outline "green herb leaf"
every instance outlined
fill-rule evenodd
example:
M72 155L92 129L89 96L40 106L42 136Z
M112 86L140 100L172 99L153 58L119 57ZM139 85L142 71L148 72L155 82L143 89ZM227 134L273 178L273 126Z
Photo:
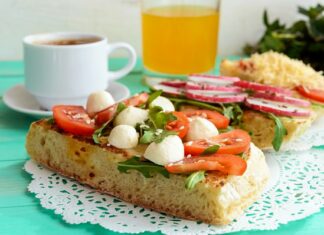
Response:
M267 114L269 118L271 118L275 123L275 131L274 138L272 142L273 148L276 150L274 151L279 151L283 141L284 136L287 134L287 130L286 129L282 123L280 119L281 118L276 117L274 114L271 113Z
M127 108L127 106L122 102L120 102L117 107L116 114L118 114L123 111L123 110Z
M94 132L92 136L93 140L96 144L100 144L100 140L99 140L100 138L103 134L106 127L107 127L111 120L105 123L98 129Z
M164 129L167 123L171 121L177 120L177 118L171 113L167 113L163 112L162 108L158 106L153 106L155 107L151 107L149 111L149 116L150 120L153 124L153 126L157 129Z
M158 90L156 91L155 91L151 94L150 95L147 102L147 109L151 103L164 92L162 90Z
M216 153L220 147L220 145L213 145L213 146L206 148L202 153L202 155L210 155Z
M305 20L299 20L288 26L283 24L277 19L271 22L266 11L264 13L263 18L263 22L266 28L265 32L256 45L246 45L244 49L245 53L250 54L258 52L260 53L272 50L283 53L292 58L302 59L307 64L311 64L314 69L319 71L324 70L324 66L322 58L324 53L324 5L318 4L308 8L299 7L298 12L308 18Z
M177 135L177 132L164 130L160 133L162 134L157 135L154 139L155 144L156 143L160 143L168 136L173 135Z
M148 131L144 131L144 133L140 138L140 144L148 144L154 141L155 137L154 131L150 130Z
M231 125L236 126L240 126L241 124L241 120L243 116L243 112L239 104L233 103L229 104L226 104L222 105L223 111L224 116L231 120Z
M118 165L118 170L123 173L128 173L129 170L136 170L143 174L144 178L151 178L153 173L158 173L162 175L167 178L169 178L169 172L162 166L160 166L151 162L141 161L139 157L133 156L133 157L123 162L119 162Z
M222 108L214 106L214 105L209 104L197 101L186 99L179 98L175 98L169 97L169 100L172 101L176 108L176 110L180 110L179 109L182 105L187 104L202 108L212 110L217 111L221 113L223 112Z
M204 180L205 178L205 171L198 171L193 173L188 176L185 182L185 188L190 190L194 188L196 185L198 183Z

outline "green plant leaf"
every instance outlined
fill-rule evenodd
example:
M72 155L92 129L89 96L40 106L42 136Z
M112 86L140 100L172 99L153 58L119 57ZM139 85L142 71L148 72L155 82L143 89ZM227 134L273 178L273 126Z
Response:
M202 152L202 155L210 155L216 153L220 147L220 145L214 145L210 147L209 147Z
M158 106L154 106L149 109L149 118L153 125L156 129L164 129L167 123L171 121L177 120L177 118L171 113L167 113L163 112L162 108Z
M135 170L140 172L146 178L151 178L153 173L158 173L162 175L167 178L169 178L169 172L162 166L146 161L141 161L139 157L133 156L133 157L125 161L121 162L118 163L118 170L123 173L128 173L129 170Z
M116 114L118 114L123 111L123 110L127 108L127 106L122 102L120 102L117 107Z
M276 150L274 151L279 151L283 141L284 136L287 134L287 130L286 129L282 123L280 119L273 114L272 113L268 113L267 116L272 119L275 123L275 131L274 138L272 142L273 148Z
M196 185L198 183L204 180L205 178L205 171L196 171L198 172L191 173L187 178L185 182L185 188L190 190L194 188Z
M151 103L164 92L161 90L157 90L150 94L147 102L147 109Z
M232 104L226 104L222 105L223 111L224 116L231 120L231 125L238 126L242 125L241 124L241 120L243 116L243 112L239 104L235 103L230 103Z
M111 121L111 120L103 124L100 128L96 129L92 136L93 141L97 144L100 144L100 140L99 140L102 135L103 135L104 131L108 125Z
M181 98L169 98L170 102L171 100L175 106L177 110L181 107L179 106L186 104L191 105L202 108L212 110L217 111L221 113L223 112L222 108L214 106L214 105L209 104L197 101Z
M140 138L140 144L148 144L154 141L155 137L154 131L150 130L146 131L144 131L144 133Z

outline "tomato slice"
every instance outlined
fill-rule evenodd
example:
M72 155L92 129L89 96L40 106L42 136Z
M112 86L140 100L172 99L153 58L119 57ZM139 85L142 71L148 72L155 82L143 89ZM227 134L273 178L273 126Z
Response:
M305 97L309 98L316 101L323 102L324 102L324 90L314 89L309 89L303 86L297 86L296 89L299 93Z
M189 121L187 117L184 113L180 112L172 112L173 115L177 117L177 120L167 123L166 128L168 130L178 132L178 136L181 138L184 138L187 133L189 129Z
M76 135L79 135L88 136L92 135L95 130L95 127L94 120L90 118L85 109L81 106L61 105L57 105L52 108L54 120L57 125L66 132Z
M224 129L228 127L230 120L226 117L219 113L215 111L207 110L185 110L184 113L187 117L198 116L204 117L205 118L212 122L217 128Z
M144 92L129 98L129 99L124 100L123 103L128 106L140 106L146 103L149 97L149 95L148 94Z
M171 173L186 173L198 171L202 170L209 171L217 171L221 172L225 174L234 175L242 175L245 171L247 167L247 162L238 156L230 154L214 154L206 157L202 156L187 158L181 161L166 165L165 168Z
M118 104L115 104L103 110L96 114L95 119L96 124L100 126L105 123L112 120L113 119L115 114L117 110Z
M184 143L185 151L186 154L196 155L200 155L205 149L214 145L221 145L217 152L221 154L239 154L244 152L249 149L251 138L248 133L242 130L238 129L229 132L220 134L209 138L191 141Z

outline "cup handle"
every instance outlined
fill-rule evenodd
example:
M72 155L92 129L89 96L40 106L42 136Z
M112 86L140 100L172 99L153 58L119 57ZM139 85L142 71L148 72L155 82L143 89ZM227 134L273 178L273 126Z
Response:
M126 50L128 53L128 57L129 59L128 64L119 70L115 71L108 71L108 80L115 80L120 78L124 76L130 72L135 66L136 62L136 53L134 48L130 45L126 43L120 42L116 42L118 43L111 43L108 45L107 46L107 54L109 59L109 54L113 51L117 49L126 49Z

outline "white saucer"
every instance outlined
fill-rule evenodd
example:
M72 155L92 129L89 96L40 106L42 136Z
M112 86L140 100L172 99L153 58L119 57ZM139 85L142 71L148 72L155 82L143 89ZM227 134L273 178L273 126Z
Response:
M20 84L11 88L4 93L3 100L6 105L10 108L18 112L24 113L38 118L43 117L52 116L52 111L43 110L37 102L35 98L25 89L24 85ZM111 93L116 102L120 101L130 96L130 92L128 88L124 85L120 83L111 81L109 87L105 90Z

